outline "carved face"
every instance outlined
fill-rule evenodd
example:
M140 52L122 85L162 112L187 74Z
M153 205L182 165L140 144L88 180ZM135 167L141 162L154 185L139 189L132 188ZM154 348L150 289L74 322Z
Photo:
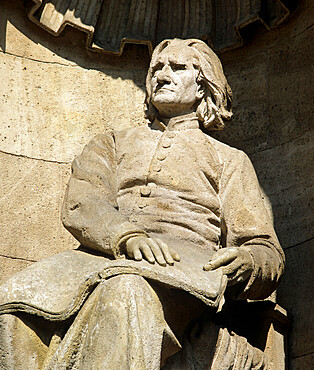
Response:
M152 70L151 89L152 93L151 100L154 106L158 109L159 113L162 117L169 117L180 114L185 114L194 111L194 103L201 98L204 93L201 87L196 81L198 72L195 68L193 62L196 62L191 49L187 47L170 46L165 48L151 66Z

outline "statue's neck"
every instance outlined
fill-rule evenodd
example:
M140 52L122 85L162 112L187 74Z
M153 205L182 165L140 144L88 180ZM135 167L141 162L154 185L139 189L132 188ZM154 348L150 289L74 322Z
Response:
M156 119L152 124L152 128L164 131L165 130L183 130L188 129L199 128L199 122L197 116L195 112L187 114L173 117L169 118L160 118L160 120Z

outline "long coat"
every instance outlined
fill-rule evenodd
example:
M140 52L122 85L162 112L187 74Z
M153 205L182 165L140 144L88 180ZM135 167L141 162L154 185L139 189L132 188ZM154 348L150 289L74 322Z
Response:
M169 247L175 249L184 256L185 250L180 244L188 243L208 258L212 256L213 252L223 247L238 247L247 249L253 257L255 267L250 279L237 288L236 299L264 299L274 290L283 270L284 256L273 228L273 223L266 199L261 190L251 162L243 152L220 143L202 132L198 127L198 121L191 119L176 122L165 130L154 130L149 127L139 127L109 134L96 136L85 148L83 152L73 163L73 173L69 184L63 211L63 223L82 244L110 255L119 256L119 247L125 238L133 234L142 234L155 235L168 241Z
M91 316L86 301L95 287L99 287L104 280L118 275L133 274L186 291L210 306L217 307L226 287L226 278L220 271L204 272L202 267L218 248L231 247L244 248L250 253L254 262L254 269L248 279L229 290L229 294L236 299L263 299L270 295L276 287L284 267L284 256L274 231L271 215L266 199L261 190L251 162L244 153L214 140L200 130L196 118L175 119L167 128L158 129L143 126L96 136L73 162L72 172L63 207L62 219L65 226L88 251L69 251L38 262L8 280L0 289L0 314L21 311L42 316L48 320L61 322L81 311L80 315ZM125 259L123 246L126 239L133 235L156 236L164 241L181 256L181 262L166 267ZM105 290L102 286L91 294L99 300ZM180 347L172 332L167 330L176 348ZM57 368L63 361L54 359ZM166 331L167 324L163 325L162 333ZM68 342L64 348L72 347ZM135 281L135 285L143 284Z

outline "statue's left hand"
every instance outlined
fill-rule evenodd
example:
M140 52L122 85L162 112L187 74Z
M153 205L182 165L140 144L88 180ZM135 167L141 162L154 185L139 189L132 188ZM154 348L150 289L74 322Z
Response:
M244 281L249 278L254 268L254 263L253 259L251 255L248 251L243 248L229 247L231 248L223 248L217 251L208 263L203 266L204 271L211 271L216 269L221 268L223 273L227 276L229 285L233 285Z
M180 256L169 248L168 245L161 240L157 238L153 238L140 236L135 236L129 238L126 242L126 254L131 258L137 261L140 261L144 258L149 262L153 264L156 262L162 266L170 265L174 265L174 261L180 262Z

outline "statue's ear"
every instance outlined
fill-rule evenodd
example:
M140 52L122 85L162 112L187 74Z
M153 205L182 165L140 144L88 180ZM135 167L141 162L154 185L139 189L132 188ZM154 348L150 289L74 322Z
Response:
M203 98L203 97L205 93L205 85L203 81L198 81L197 93L196 94L197 99L199 99Z

